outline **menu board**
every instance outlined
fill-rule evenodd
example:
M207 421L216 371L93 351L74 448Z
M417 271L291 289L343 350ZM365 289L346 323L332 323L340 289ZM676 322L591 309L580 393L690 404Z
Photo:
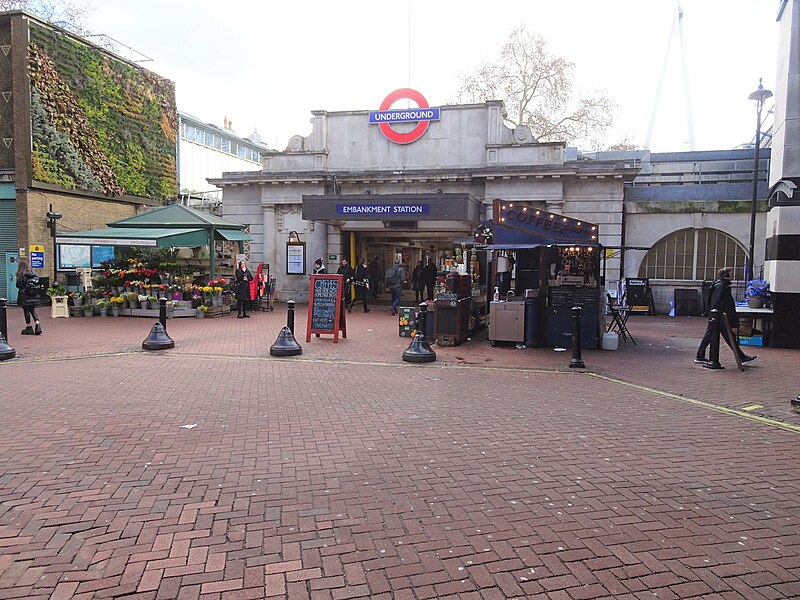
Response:
M550 299L550 306L554 308L571 308L574 306L580 306L583 308L598 306L598 287L570 286L561 286L559 287L552 287L549 289Z
M311 333L318 334L334 334L334 343L338 343L339 331L341 330L343 338L346 338L346 323L342 297L343 281L342 275L332 274L312 275L310 280L308 317L306 342L311 342Z

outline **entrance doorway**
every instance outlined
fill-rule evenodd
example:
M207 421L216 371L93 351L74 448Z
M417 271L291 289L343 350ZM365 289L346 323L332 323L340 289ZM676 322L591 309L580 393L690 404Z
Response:
M16 274L18 267L18 254L15 252L5 252L5 269L4 274L5 296L7 299L9 304L17 304L18 298L18 290L16 286ZM3 289L0 289L0 293L2 293Z

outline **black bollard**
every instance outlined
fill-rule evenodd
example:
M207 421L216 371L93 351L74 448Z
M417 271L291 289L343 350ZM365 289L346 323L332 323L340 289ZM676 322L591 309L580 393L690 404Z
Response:
M296 340L294 336L294 318L295 302L290 299L287 303L288 308L287 317L287 325L281 329L275 343L270 348L270 356L296 356L302 354L302 348Z
M402 358L405 362L418 363L426 363L436 361L436 354L431 348L429 343L425 337L425 333L427 325L427 304L422 303L417 317L417 331L412 341L403 353Z
M15 349L7 343L8 336L7 317L7 299L3 298L0 298L0 361L7 360L16 357Z
M709 361L703 364L703 368L713 369L715 370L724 368L719 361L720 345L720 333L721 313L719 309L712 309L709 313L709 323L711 330L711 337L709 349Z
M581 306L576 306L571 309L573 314L572 353L572 357L568 368L585 368L585 364L582 359L581 350Z
M166 334L167 328L167 298L163 297L159 299L159 321L163 328Z
M295 307L295 301L289 300L287 303L287 326L293 335L295 329L294 325Z
M169 337L160 322L156 322L152 327L149 335L142 344L142 348L145 350L160 350L174 348L175 344L173 340Z

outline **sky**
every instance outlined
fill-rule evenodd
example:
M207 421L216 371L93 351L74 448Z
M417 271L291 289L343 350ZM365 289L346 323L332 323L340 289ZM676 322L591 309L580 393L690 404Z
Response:
M421 92L432 107L455 103L461 79L483 62L494 60L513 29L521 24L546 40L551 51L575 63L574 86L590 92L602 90L617 102L614 126L605 139L608 145L624 140L657 152L729 149L751 142L755 133L755 107L748 97L762 77L765 88L774 90L777 65L778 0L680 0L683 16L680 29L676 26L677 0L427 0L396 0L390 3L371 0L295 0L288 2L269 0L96 0L87 26L153 59L141 65L175 82L178 109L221 127L226 116L241 137L257 129L269 146L283 151L292 135L309 135L312 110L375 110L392 90L408 86ZM693 145L691 149L686 97L690 97Z

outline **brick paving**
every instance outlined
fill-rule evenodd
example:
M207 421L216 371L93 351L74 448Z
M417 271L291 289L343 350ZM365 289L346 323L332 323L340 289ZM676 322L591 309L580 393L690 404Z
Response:
M724 371L709 371L690 362L704 327L703 319L633 316L628 324L639 345L623 344L618 352L583 351L586 371L568 370L570 352L492 346L477 339L455 348L435 348L439 359L431 365L408 365L400 358L409 340L397 337L396 322L385 307L348 315L348 338L334 345L330 336L305 341L305 309L298 306L296 334L304 355L284 360L267 356L286 317L284 305L249 319L177 319L167 324L177 348L159 353L140 350L152 322L146 319L43 319L44 336L20 336L21 311L9 308L10 341L19 357L0 364L0 598L314 598L564 598L787 598L800 596L800 529L795 507L800 485L794 458L800 449L800 419L788 402L800 392L796 351L759 348L760 359L741 374L723 350Z

